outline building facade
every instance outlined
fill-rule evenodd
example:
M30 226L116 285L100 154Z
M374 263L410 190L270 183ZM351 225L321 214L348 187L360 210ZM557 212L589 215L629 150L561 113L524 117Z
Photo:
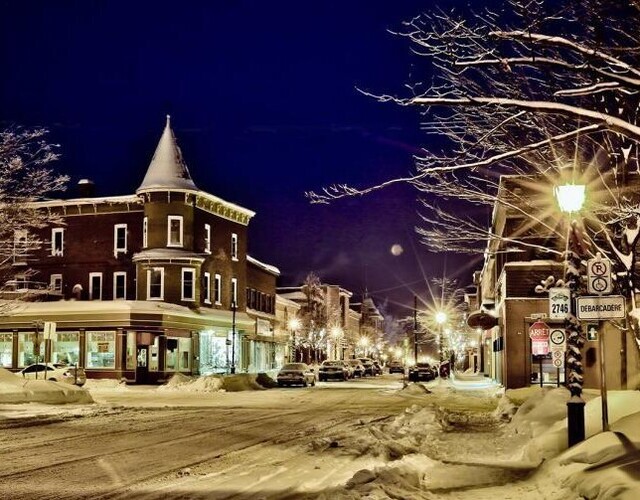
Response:
M19 369L37 360L62 361L84 367L89 377L122 379L140 383L164 381L174 373L201 374L268 369L276 366L278 348L273 334L275 322L275 282L278 270L247 256L248 224L255 213L199 189L190 176L168 119L145 176L135 194L110 197L85 197L34 203L35 208L59 215L60 224L40 229L34 236L47 243L27 256L17 250L15 279L10 290L27 292L32 301L9 305L10 311L0 317L0 363L6 368ZM15 246L18 250L27 235L17 233ZM55 331L45 336L44 324L55 324Z

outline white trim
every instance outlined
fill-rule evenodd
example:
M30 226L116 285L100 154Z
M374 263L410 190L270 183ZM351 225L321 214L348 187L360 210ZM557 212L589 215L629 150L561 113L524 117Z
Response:
M196 292L195 288L196 284L196 272L195 268L181 268L181 301L195 301ZM185 276L188 272L192 274L191 283L191 296L189 297L185 296Z
M204 303L207 304L211 304L211 276L209 272L204 272L204 276L203 281L205 285L203 288L204 288Z
M147 248L148 246L148 217L144 215L143 220L143 233L142 237L143 239L142 244L143 248Z
M102 300L103 278L103 272L89 272L89 300ZM99 297L95 298L93 295L93 278L99 278Z
M237 233L232 233L231 236L231 259L234 261L238 261L238 237Z
M51 256L64 256L64 232L65 232L64 228L52 228L51 237ZM56 247L56 235L60 234L60 247L58 250Z
M147 270L147 300L157 300L164 301L164 267L154 267ZM160 292L159 297L151 297L150 293L151 283L151 275L152 271L155 272L160 272Z
M57 291L62 292L63 282L63 275L61 274L52 274L50 277L50 289L53 291ZM60 281L60 287L58 288L55 287L55 282L58 278Z
M231 305L235 304L235 305L237 309L238 303L238 281L236 277L232 277L234 278L231 278Z
M127 277L127 273L123 271L119 271L121 272L114 272L113 275L113 300L127 300L126 293ZM117 278L120 277L124 277L124 285L123 289L124 295L123 297L116 297L117 285Z
M222 284L221 275L217 273L214 276L214 296L215 304L219 305L221 304L222 290Z
M167 247L183 247L184 235L183 237L184 229L184 225L183 216L177 215L167 215ZM171 221L179 221L179 243L171 243Z
M116 258L119 253L127 253L128 244L127 225L126 223L114 224L114 255ZM118 230L123 228L124 232L124 248L118 248Z
M205 222L204 227L205 236L204 247L204 253L211 254L211 225Z

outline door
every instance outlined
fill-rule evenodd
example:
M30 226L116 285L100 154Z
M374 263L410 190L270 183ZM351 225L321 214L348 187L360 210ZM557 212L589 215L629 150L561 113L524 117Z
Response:
M136 378L136 382L141 384L148 383L148 378L149 350L149 346L145 345L138 345L137 347Z

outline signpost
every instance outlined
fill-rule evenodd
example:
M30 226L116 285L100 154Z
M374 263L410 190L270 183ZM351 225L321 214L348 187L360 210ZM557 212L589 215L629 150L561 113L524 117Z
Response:
M626 316L625 297L618 295L612 295L608 296L581 296L576 299L577 318L581 320L594 320L621 319Z
M542 321L538 320L530 326L529 333L532 343L531 354L538 357L540 374L539 378L540 380L540 385L542 388L543 382L543 356L547 355L549 351L549 334L550 330L548 325Z
M587 277L588 293L593 294L610 294L612 290L611 267L611 260L602 258L599 254L596 258L591 259L587 261Z
M549 318L554 319L564 319L570 311L570 288L559 288L549 288Z

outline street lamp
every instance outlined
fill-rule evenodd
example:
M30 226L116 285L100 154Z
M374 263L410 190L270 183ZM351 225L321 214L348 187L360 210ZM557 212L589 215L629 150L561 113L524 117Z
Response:
M570 447L584 440L585 436L584 407L586 402L581 397L583 385L583 370L581 349L584 345L584 341L581 335L581 328L579 320L575 317L575 308L573 298L578 292L580 281L580 252L577 234L577 221L571 221L567 229L567 239L565 257L565 284L570 290L569 311L565 319L565 329L567 333L567 346L569 351L567 356L568 386L571 396L567 404L568 436L568 443ZM571 183L555 187L555 194L561 210L569 215L580 210L584 204L586 187L582 185Z
M337 361L339 359L338 354L338 346L340 339L342 335L342 330L339 326L335 326L331 328L331 333L334 340L334 357Z
M296 331L300 328L301 324L299 318L293 318L288 321L288 327L291 333L290 332L291 343L291 347L289 353L289 362L296 362Z
M444 325L448 318L447 314L443 311L438 311L435 315L435 322L439 325L438 342L439 359L440 365L442 365L443 359L442 343L443 329Z
M367 357L367 349L369 341L368 338L363 336L363 337L360 338L359 343L362 348L364 357Z

